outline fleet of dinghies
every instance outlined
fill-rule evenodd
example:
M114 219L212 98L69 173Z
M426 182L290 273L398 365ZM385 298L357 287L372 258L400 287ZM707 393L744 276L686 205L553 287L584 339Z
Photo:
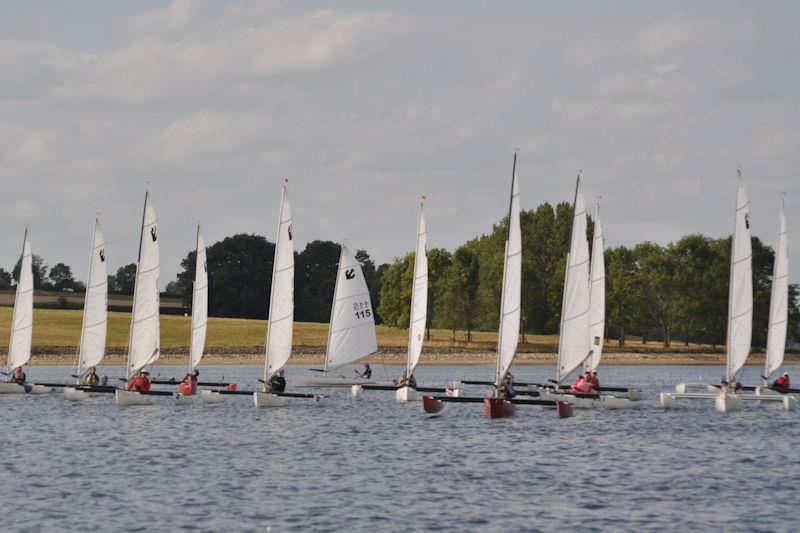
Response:
M517 352L521 316L522 244L520 221L520 196L516 151L513 161L504 256L495 370L490 381L453 380L443 387L419 387L414 374L421 357L428 312L427 226L423 200L419 206L412 283L406 363L400 379L379 381L366 372L358 373L351 365L378 354L373 306L361 266L348 247L341 243L323 368L294 379L294 387L349 387L354 398L361 398L364 390L393 391L398 402L420 401L426 413L439 414L448 403L481 403L488 418L513 417L519 405L536 405L555 410L560 417L573 416L576 408L630 409L644 404L641 389L625 386L597 386L585 394L576 385L582 373L596 373L601 361L605 331L605 284L604 241L599 202L595 209L591 252L587 236L588 216L579 173L574 192L572 227L566 262L558 352L554 378L544 383L516 382L510 372ZM33 322L33 257L27 228L23 240L6 369L7 381L0 383L0 393L44 394L62 388L67 399L77 402L111 393L119 406L148 405L156 396L169 396L179 405L200 397L205 404L219 403L224 396L251 396L256 407L283 407L286 397L311 399L317 407L327 405L328 397L322 394L286 391L283 369L292 356L294 309L294 234L286 180L282 188L269 301L263 372L256 390L239 390L234 383L200 381L198 367L204 354L208 316L208 278L205 242L197 226L189 356L184 379L147 379L160 354L159 285L160 271L158 221L150 192L145 193L124 377L117 378L126 385L117 386L97 377L96 368L105 356L108 293L105 240L98 218L94 219L80 339L72 383L27 383L22 368L30 360ZM741 410L743 402L780 403L788 410L795 409L797 389L775 390L769 380L783 365L788 320L788 249L784 202L780 205L766 356L760 384L740 385L751 346L753 311L752 259L749 202L739 172L731 257L725 378L719 383L682 383L660 395L661 406L669 410L685 399L713 400L717 411ZM489 386L485 395L464 396L463 385ZM150 390L150 384L177 385L176 390ZM130 386L144 378L147 388ZM570 386L566 384L576 372L579 376Z

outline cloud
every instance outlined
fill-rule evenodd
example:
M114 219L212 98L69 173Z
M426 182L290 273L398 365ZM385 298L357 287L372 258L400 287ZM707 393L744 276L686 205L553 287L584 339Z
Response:
M127 22L127 26L132 30L136 32L157 33L157 32L178 30L184 28L190 23L197 13L200 4L199 0L173 0L170 5L164 8L151 10L136 16Z

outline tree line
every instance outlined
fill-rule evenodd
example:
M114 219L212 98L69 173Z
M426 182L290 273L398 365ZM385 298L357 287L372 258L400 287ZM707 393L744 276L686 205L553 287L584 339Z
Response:
M648 242L605 250L607 336L623 345L629 335L671 346L674 342L724 344L727 325L727 301L731 238L716 239L694 233L666 245ZM503 256L507 225L507 218L494 225L491 232L466 242L452 252L440 248L428 249L429 277L428 326L450 330L454 341L461 330L469 341L473 331L492 331L498 328ZM567 253L572 223L572 206L564 201L554 206L546 203L520 214L523 245L522 270L522 332L534 334L558 333ZM209 315L223 317L266 318L275 244L261 235L239 234L224 239L207 248L209 283ZM326 323L329 319L340 249L335 242L316 240L295 254L295 320ZM378 322L399 328L408 326L414 259L413 251L389 264L376 264L365 250L358 250L356 256L363 269ZM774 249L753 237L754 326L753 345L762 347L766 341ZM34 280L35 288L82 291L83 284L73 279L70 268L61 262L49 270L42 257L34 256ZM190 251L182 261L177 279L166 285L164 294L181 298L187 310L191 305L196 252ZM136 268L129 263L108 277L111 293L132 294ZM790 285L789 338L800 339L800 313L797 284ZM12 275L0 269L0 289L11 286ZM593 224L590 216L587 233L591 247ZM18 277L19 263L12 276Z

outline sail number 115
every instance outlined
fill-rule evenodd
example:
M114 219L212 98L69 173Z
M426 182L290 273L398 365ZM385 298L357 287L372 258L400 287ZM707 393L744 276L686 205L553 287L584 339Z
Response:
M367 301L353 303L353 309L355 313L356 318L359 319L367 318L372 316L370 305L371 304Z

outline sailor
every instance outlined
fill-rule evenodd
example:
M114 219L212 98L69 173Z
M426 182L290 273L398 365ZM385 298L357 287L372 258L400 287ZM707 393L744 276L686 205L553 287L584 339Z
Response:
M364 367L364 371L358 375L360 376L358 377L365 379L369 379L371 378L372 370L369 364L365 364Z
M573 383L571 387L574 391L579 393L586 394L591 394L595 392L593 387L586 375L583 375L576 379Z
M394 381L395 386L399 388L402 387L406 386L407 381L406 376L406 371L404 371L402 375Z
M598 376L596 371L592 371L590 381L591 384L595 389L599 387L599 381Z
M25 384L26 380L26 374L21 366L16 368L11 378L11 382L16 383L21 385Z
M411 374L411 375L407 382L407 385L412 388L416 389L417 385L417 382L413 374Z
M277 393L281 393L285 391L286 385L286 381L284 375L284 371L285 370L281 369L269 378L268 383L270 388L270 392Z
M141 370L137 376L128 383L128 390L137 391L149 391L151 387L151 383L149 379L149 372L145 370Z
M575 380L571 383L570 388L574 391L579 391L579 388L581 383L583 379L583 375L578 375Z
M502 397L511 399L517 395L513 386L513 375L507 374L501 389L502 393Z
M784 372L782 375L777 377L772 383L772 388L780 390L783 389L788 389L790 385L790 381L788 372Z
M743 392L743 388L741 383L737 381L735 384L734 389L734 393L738 395L742 394Z
M88 369L87 375L83 378L83 385L88 386L95 386L100 384L100 379L96 372L96 368L93 366Z

